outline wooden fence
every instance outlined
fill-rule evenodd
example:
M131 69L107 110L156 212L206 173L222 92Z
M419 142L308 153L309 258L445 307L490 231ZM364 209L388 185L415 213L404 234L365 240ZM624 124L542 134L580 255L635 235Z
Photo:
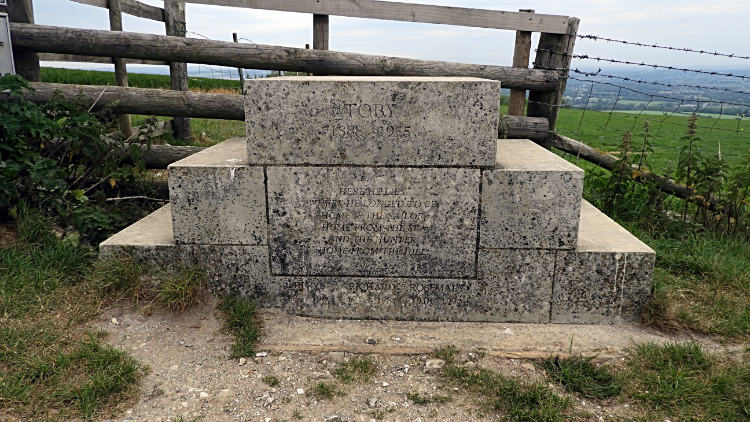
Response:
M32 54L38 70L38 52L44 60L91 61L101 62L106 57L115 57L122 63L171 64L198 63L244 68L292 71L336 75L471 76L500 80L505 88L512 88L512 101L509 114L523 115L523 105L527 90L530 100L525 117L544 118L548 121L547 135L534 135L539 143L549 149L566 81L579 21L573 17L537 14L530 10L511 12L365 0L354 2L347 0L185 0L181 2L166 1L164 10L132 0L72 0L77 2L110 9L112 31L98 31L33 25L33 16L25 20L12 18L11 30L14 47ZM513 30L517 31L513 67L489 66L379 56L328 51L329 15ZM175 28L175 24L184 24L184 2L223 6L309 13L313 15L313 50L192 39L184 40L185 28ZM165 22L168 37L119 31L116 23L118 12ZM515 119L512 124L530 134L540 127L537 120ZM541 32L533 69L528 69L531 44L531 32ZM172 89L187 91L187 84L177 83L173 73ZM30 5L32 0L12 0L17 2ZM200 114L194 109L188 116ZM120 89L122 95L129 91Z

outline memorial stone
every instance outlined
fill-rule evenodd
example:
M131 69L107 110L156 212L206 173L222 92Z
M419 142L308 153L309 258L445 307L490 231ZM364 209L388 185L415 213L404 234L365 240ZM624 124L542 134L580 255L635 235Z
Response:
M247 140L232 139L169 166L172 203L100 245L103 257L128 252L141 262L169 270L200 264L209 276L208 287L216 293L237 293L255 299L260 306L300 315L339 318L517 322L612 323L637 320L649 291L654 259L653 251L581 199L583 170L526 139L498 140L500 83L472 78L290 77L247 81L245 86Z

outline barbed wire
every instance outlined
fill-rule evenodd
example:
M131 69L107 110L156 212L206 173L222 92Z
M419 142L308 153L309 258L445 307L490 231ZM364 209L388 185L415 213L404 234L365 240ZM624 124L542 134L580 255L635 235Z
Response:
M737 75L730 73L723 73L715 71L708 71L685 68L681 68L676 66L668 66L664 65L633 62L622 60L613 59L598 57L593 57L586 54L574 54L559 52L550 49L538 48L534 51L542 51L549 52L552 54L561 55L577 59L602 61L612 63L630 65L634 65L659 69L663 69L680 71L688 73L693 73L717 76L731 77L743 79L750 79L750 76L741 75ZM565 71L570 70L565 68L545 68L549 70L560 70Z
M667 46L663 46L656 44L649 44L637 42L632 42L593 35L582 35L578 34L577 37L583 39L587 39L595 41L602 41L620 43L620 44L637 46L642 47L646 47L676 51L688 52L702 54L732 58L742 59L746 60L750 59L750 56L741 56L733 54L729 54L702 50L696 50L688 48L683 48Z
M750 95L750 92L733 90L728 88L711 87L707 86L683 84L675 84L663 83L652 81L648 81L626 77L601 73L602 69L600 69L596 72L590 72L582 71L576 68L577 69L570 69L570 72L592 77L603 77L611 79L616 79L641 84L647 84L668 87L672 88L679 87L714 90L719 91L746 95Z

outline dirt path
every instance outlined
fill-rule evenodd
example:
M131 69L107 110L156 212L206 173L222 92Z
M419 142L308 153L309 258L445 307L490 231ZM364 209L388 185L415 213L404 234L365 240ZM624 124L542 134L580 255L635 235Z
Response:
M215 309L214 298L201 307L180 316L158 313L146 317L137 309L121 304L112 307L92 323L92 328L109 331L108 341L132 353L137 359L150 367L150 372L143 381L140 400L116 421L169 421L182 416L186 422L200 415L202 421L296 421L300 415L305 421L480 421L479 410L472 397L461 392L442 390L434 373L425 373L424 364L429 352L437 346L453 345L462 350L463 357L477 349L487 353L477 364L517 378L540 380L544 377L522 358L547 356L551 353L597 354L603 360L622 359L624 351L634 343L680 341L688 337L671 337L638 325L610 326L474 323L430 323L399 321L324 320L264 312L264 338L257 350L266 352L267 356L240 360L228 358L231 337L219 333L221 322ZM352 353L369 353L378 362L379 370L369 382L340 386L346 395L328 399L318 399L309 393L318 382L334 382L330 372ZM627 416L633 409L622 403L603 408L578 400L576 406L591 413L591 420L609 420L611 415ZM416 405L406 398L406 393L453 395L454 401L443 404ZM274 387L268 386L262 379L274 375L280 382ZM710 347L721 348L718 344L707 342ZM366 343L369 338L376 341L375 345Z

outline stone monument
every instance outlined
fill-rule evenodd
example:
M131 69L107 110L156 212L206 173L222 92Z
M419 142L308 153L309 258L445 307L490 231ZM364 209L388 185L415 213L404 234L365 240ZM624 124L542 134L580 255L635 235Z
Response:
M247 139L231 139L169 166L170 204L100 244L103 257L126 253L154 267L169 271L200 264L209 276L209 288L216 293L232 293L253 297L260 306L300 315L338 318L561 323L615 323L637 320L650 291L655 252L582 199L583 170L526 139L498 139L500 82L471 78L371 77L281 77L246 81L245 98Z

